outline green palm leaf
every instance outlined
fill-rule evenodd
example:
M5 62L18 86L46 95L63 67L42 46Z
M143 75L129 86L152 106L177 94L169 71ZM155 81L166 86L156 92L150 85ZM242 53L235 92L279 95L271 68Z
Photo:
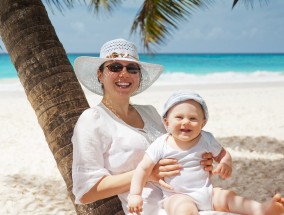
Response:
M165 43L166 36L171 35L174 30L178 29L178 24L186 20L191 15L193 11L199 8L204 7L214 1L206 0L167 0L145 0L136 17L134 21L131 29L131 33L137 32L138 29L145 48L149 51L150 49L150 45L160 45Z
M110 0L112 1L108 0L91 0L89 5L90 7L90 8L94 9L94 12L99 12L101 8L107 11L108 12L112 12L114 8L115 8L121 5L122 1L123 0Z
M249 7L249 5L252 9L254 5L254 0L241 0L246 7ZM269 0L258 0L261 6L263 2L266 4L267 4ZM232 8L234 8L237 3L240 1L238 0L234 0L233 3Z
M55 0L45 0L48 6L52 9L52 5L56 6L57 9L62 12L65 6L66 7L69 9L74 7L75 2L82 3L86 5L89 5L87 6L95 12L93 13L99 13L101 10L102 9L108 12L112 12L114 8L115 8L121 4L122 2L122 0L90 0L87 4L86 0L61 0L63 1Z

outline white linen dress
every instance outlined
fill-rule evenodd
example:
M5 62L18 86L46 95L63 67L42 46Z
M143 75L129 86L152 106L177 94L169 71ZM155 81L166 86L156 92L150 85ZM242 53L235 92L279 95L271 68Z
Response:
M80 204L80 198L96 184L103 176L121 174L135 169L138 164L142 159L147 148L155 139L166 132L160 116L154 107L149 105L133 105L144 121L144 129L133 128L120 119L101 103L96 106L85 110L79 118L76 124L72 138L73 148L73 162L72 166L73 192L75 196L75 203ZM147 199L144 205L144 214L164 214L157 211L158 207L157 203L162 197L162 193L160 188L153 183L147 183L147 187L143 191L143 198ZM127 200L128 192L118 195L122 203L123 209L126 214L128 213L127 206Z

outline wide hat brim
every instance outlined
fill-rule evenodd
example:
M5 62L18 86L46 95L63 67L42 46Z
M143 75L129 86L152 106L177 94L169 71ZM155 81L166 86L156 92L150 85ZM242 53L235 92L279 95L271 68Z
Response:
M139 87L137 91L132 94L136 95L142 92L151 86L158 78L161 74L163 70L163 65L154 64L138 61L132 59L126 58L103 58L86 56L82 56L75 59L74 64L74 69L77 77L84 87L93 92L99 95L103 95L103 90L101 84L98 80L97 72L99 68L104 62L113 60L114 61L120 60L125 61L129 61L134 62L140 65L142 77Z

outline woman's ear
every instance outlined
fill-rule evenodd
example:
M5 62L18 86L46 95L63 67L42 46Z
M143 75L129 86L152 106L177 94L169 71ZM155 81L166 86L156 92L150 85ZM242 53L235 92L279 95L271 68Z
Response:
M102 83L101 80L102 76L102 72L99 70L97 70L97 74L98 80L101 84Z

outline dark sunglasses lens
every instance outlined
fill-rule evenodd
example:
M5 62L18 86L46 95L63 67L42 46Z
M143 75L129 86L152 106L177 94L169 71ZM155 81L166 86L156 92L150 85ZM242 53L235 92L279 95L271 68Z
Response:
M115 64L111 64L107 66L110 71L113 72L119 72L123 70L123 65L118 63L113 63Z
M126 66L128 73L135 74L139 73L140 71L140 69L138 65L133 65L131 64Z
M107 66L106 66L110 71L115 73L120 72L123 70L124 66L122 64L118 63L114 63L112 64L111 64ZM132 64L128 64L130 65L125 66L128 72L128 73L132 74L136 74L140 72L140 67L138 65Z

